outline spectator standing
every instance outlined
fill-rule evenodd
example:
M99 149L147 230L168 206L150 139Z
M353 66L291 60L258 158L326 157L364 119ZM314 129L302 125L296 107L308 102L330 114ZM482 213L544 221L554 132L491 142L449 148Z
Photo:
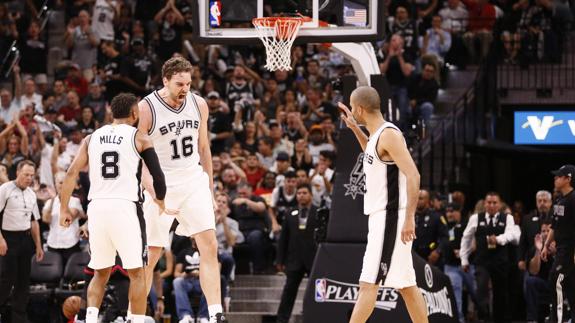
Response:
M428 191L424 190L420 190L415 216L415 230L417 238L413 244L413 250L429 263L433 265L439 266L440 264L442 253L449 239L448 234L447 222L443 216L430 208L430 196Z
M575 227L575 195L574 188L575 166L571 165L565 165L557 170L552 172L554 176L554 188L560 195L553 205L552 226L541 253L541 260L547 260L552 242L556 242L556 253L551 272L550 280L553 292L552 302L553 306L552 317L552 322L563 322L569 319L575 320L575 266L574 262L575 250L575 241L574 237ZM571 313L563 313L564 308L563 304L566 297Z
M89 13L85 10L81 10L78 15L77 24L72 20L68 26L64 36L67 47L72 51L71 60L80 67L82 73L85 79L89 82L93 79L93 67L97 62L97 57L98 47L100 40L91 25Z
M77 92L73 90L70 90L67 95L68 104L60 109L58 119L65 124L67 128L74 128L77 124L82 112L79 96Z
M96 37L101 40L110 41L114 41L115 37L114 28L114 24L113 24L115 17L119 15L121 10L122 2L117 0L96 0L93 8L93 12L91 22L91 27L94 32Z
M105 92L107 101L111 102L112 98L118 94L125 91L126 87L122 81L121 68L124 58L116 48L114 42L110 41L103 41L100 46L101 50L104 55L103 64L99 67L100 73L100 77L104 83L106 90ZM105 0L97 0L101 2Z
M253 266L253 273L259 273L263 272L265 264L265 251L267 246L266 239L266 205L263 198L253 195L251 186L245 182L241 182L238 186L238 190L237 197L232 200L232 210L233 218L239 223L239 227L249 248L250 256L250 260Z
M273 140L269 137L263 137L258 140L258 149L257 156L259 160L261 166L267 170L273 166L275 159L273 153Z
M419 50L418 45L418 29L415 21L410 18L408 11L406 7L400 5L396 8L395 12L395 16L392 24L389 29L389 35L397 35L401 36L404 41L404 45L403 49L406 50L404 54L407 60L412 62L417 60L419 56L418 53Z
M266 171L264 167L261 166L257 153L250 152L247 157L244 171L247 178L247 182L251 185L254 190L263 177Z
M26 311L28 303L31 265L30 259L35 249L36 261L42 261L44 254L41 241L39 225L40 215L36 195L31 187L35 174L35 164L30 161L23 161L18 164L18 168L16 180L8 182L0 186L0 203L3 213L1 226L0 243L0 265L2 269L0 276L0 305L5 305L8 298L12 294L11 311L11 318L13 323L27 322Z
M12 124L8 125L0 134L0 151L2 155L1 163L8 167L8 176L10 180L15 180L17 173L17 167L19 163L27 158L29 154L29 141L27 133L25 129L22 125L19 120L15 120ZM13 132L16 128L22 137L15 136ZM7 140L4 138L10 138Z
M519 242L519 235L514 229L515 225L511 214L501 214L501 202L500 195L495 192L487 192L485 199L485 211L471 216L463 234L460 251L462 267L465 272L469 272L469 259L472 249L472 241L475 237L476 245L474 262L476 269L477 297L480 319L488 319L489 307L489 280L491 282L493 297L493 321L497 323L507 321L508 299L508 275L510 258L508 244L515 244Z
M18 118L19 113L21 109L20 100L22 87L19 70L20 72L19 66L15 66L13 70L14 80L15 87L14 96L10 90L4 88L0 89L0 117L2 120L4 125L10 124L16 118Z
M76 64L72 64L70 68L69 68L67 72L67 76L65 80L66 85L68 90L74 90L78 95L80 99L84 97L88 94L88 82L82 73L80 66Z
M275 236L279 234L285 218L289 209L297 206L296 194L297 184L296 175L294 171L288 171L285 175L284 184L276 186L272 192L271 199L268 212L270 216L272 231Z
M63 80L55 80L53 84L52 90L54 97L54 101L52 105L52 107L55 111L59 111L60 108L66 105L67 105L67 100L66 85Z
M297 187L297 207L290 208L287 212L278 245L277 267L281 271L285 272L287 277L283 290L277 316L277 323L286 323L289 321L297 294L301 281L305 275L310 273L313 265L317 245L314 239L314 232L318 225L317 216L316 218L317 209L312 203L312 194L310 185L301 185Z
M83 210L80 199L76 197L71 197L69 205L73 218L71 225L66 228L59 225L60 211L60 200L59 196L65 175L62 171L55 175L55 187L57 195L48 200L43 208L42 215L42 221L50 226L47 240L48 250L55 252L61 255L63 262L63 267L65 267L68 260L73 253L81 251L79 243L80 239L79 230L79 220L87 218Z
M283 185L286 173L290 171L295 171L295 169L290 166L290 158L287 152L283 151L279 151L276 155L276 163L268 170L275 174L275 187Z
M452 44L450 50L446 55L445 60L448 63L453 64L459 67L464 67L467 62L467 50L463 41L463 35L467 29L469 13L460 0L447 0L447 6L439 11L439 15L442 19L442 23L441 25L442 29L450 33L452 41Z
M487 56L493 39L493 27L495 23L496 15L495 6L488 2L488 0L462 0L469 12L469 19L468 30L463 36L465 44L471 57L471 62L477 63L479 58L483 59ZM480 49L478 56L476 48L476 42L479 42Z
M46 77L47 55L46 45L44 40L40 38L41 29L38 21L32 20L29 24L27 31L26 36L20 45L21 56L20 64L22 72L26 77L35 77L42 74L44 78Z
M436 65L429 63L424 63L422 74L415 75L411 81L408 90L409 103L411 108L414 112L410 114L416 116L424 121L428 124L434 111L434 106L438 95L439 85L436 79Z
M137 95L142 97L148 94L148 89L159 80L159 75L156 61L151 56L147 54L144 39L140 38L133 38L130 44L131 44L132 54L128 56L122 67L122 71L123 79L129 90Z
M461 205L452 203L447 206L446 211L446 215L448 223L448 233L449 239L448 243L444 245L443 253L444 259L444 271L451 281L459 315L459 323L465 323L465 313L463 313L463 287L465 286L472 299L476 301L475 293L476 285L474 275L475 269L472 265L467 272L463 271L461 266L460 249L461 241L466 224L462 222Z
M301 138L296 141L294 147L294 153L291 158L291 164L294 169L304 169L307 173L313 166L313 162L312 164L313 159L309 151L308 146L305 139Z
M284 152L288 154L288 159L293 153L293 148L294 144L288 139L284 137L284 132L282 127L279 123L275 121L271 121L269 124L269 128L270 138L274 141L273 150L273 154L277 157L280 152Z
M408 56L404 54L404 39L398 34L394 34L391 38L388 50L385 59L380 65L380 70L386 77L391 89L391 94L400 111L400 121L399 119L400 128L404 129L408 124L410 113L408 98L408 92L407 88L408 84L408 79L411 75L414 69L413 61Z
M177 53L181 51L182 41L182 32L185 19L176 6L175 1L171 0L166 2L165 6L155 15L154 20L159 26L159 41L157 51L158 55L162 60L166 60L172 57L174 53Z

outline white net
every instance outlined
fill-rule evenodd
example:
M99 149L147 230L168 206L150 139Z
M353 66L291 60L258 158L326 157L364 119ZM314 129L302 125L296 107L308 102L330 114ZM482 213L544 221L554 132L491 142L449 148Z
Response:
M291 64L291 47L296 37L303 20L302 18L282 17L265 17L263 18L256 18L251 21L256 29L259 37L262 41L266 50L266 64L264 67L270 71L281 70L288 71L292 69Z

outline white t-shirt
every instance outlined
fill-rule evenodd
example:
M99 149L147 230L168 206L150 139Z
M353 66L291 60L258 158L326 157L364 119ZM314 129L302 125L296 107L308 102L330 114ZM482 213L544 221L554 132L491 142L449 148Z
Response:
M105 0L97 0L93 8L92 23L91 27L97 37L102 40L114 40L114 30L113 21L115 14L115 7L117 4L116 0L110 1L112 6Z
M21 108L19 100L15 99L13 99L10 103L9 107L8 108L0 107L0 118L4 119L5 124L10 124L14 119L18 117Z
M45 184L50 187L54 187L54 173L51 166L51 158L53 150L53 146L48 144L44 144L46 145L42 148L39 169L40 184Z
M42 95L38 94L39 93L35 93L30 97L25 96L27 95L22 95L20 98L20 109L24 109L29 105L33 105L36 112L38 112L41 114L43 113L42 100Z
M52 218L50 224L49 223L50 228L47 240L47 245L52 248L59 249L65 249L70 248L77 244L80 238L78 233L79 231L79 218L77 217L68 228L59 225L60 205L59 195L53 199L47 201L43 208L43 212L49 210L52 205L51 214ZM84 213L82 207L80 199L72 196L68 205L70 209L75 209L82 214Z
M327 189L325 185L323 177L319 174L315 174L310 180L312 191L312 201L313 205L319 207L321 203L323 197L328 194ZM331 181L335 172L331 168L327 168L324 174L328 181L332 182ZM316 170L310 169L309 176Z

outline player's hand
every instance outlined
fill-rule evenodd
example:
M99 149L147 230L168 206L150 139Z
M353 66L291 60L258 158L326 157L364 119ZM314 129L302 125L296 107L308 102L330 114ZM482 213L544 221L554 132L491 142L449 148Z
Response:
M59 224L64 227L67 228L71 225L73 218L69 208L67 207L62 207L60 210Z
M352 129L354 128L358 128L359 127L351 112L347 106L341 102L338 102L338 107L341 114L341 119L345 122L346 126Z
M405 244L416 239L415 228L415 221L413 216L409 217L406 217L401 233L401 239L404 244Z
M154 202L158 205L159 209L159 215L165 214L173 216L179 214L179 210L170 209L166 209L164 200L160 200L154 199Z
M165 306L164 301L162 299L158 299L155 314L156 312L156 316L160 316L160 318L163 313L164 315Z
M2 237L0 237L0 256L5 256L7 253L8 248L6 240Z
M36 248L35 254L36 258L37 263L38 262L41 262L43 260L44 256L44 252L42 248Z

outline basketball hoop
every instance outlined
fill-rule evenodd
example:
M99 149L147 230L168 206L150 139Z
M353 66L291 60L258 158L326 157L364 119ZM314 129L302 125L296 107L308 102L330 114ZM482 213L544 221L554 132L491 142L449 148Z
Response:
M292 69L291 64L291 48L301 26L305 19L300 17L263 17L259 18L255 18L251 21L257 32L258 36L265 46L266 52L266 64L264 67L270 71L281 70L288 71Z

